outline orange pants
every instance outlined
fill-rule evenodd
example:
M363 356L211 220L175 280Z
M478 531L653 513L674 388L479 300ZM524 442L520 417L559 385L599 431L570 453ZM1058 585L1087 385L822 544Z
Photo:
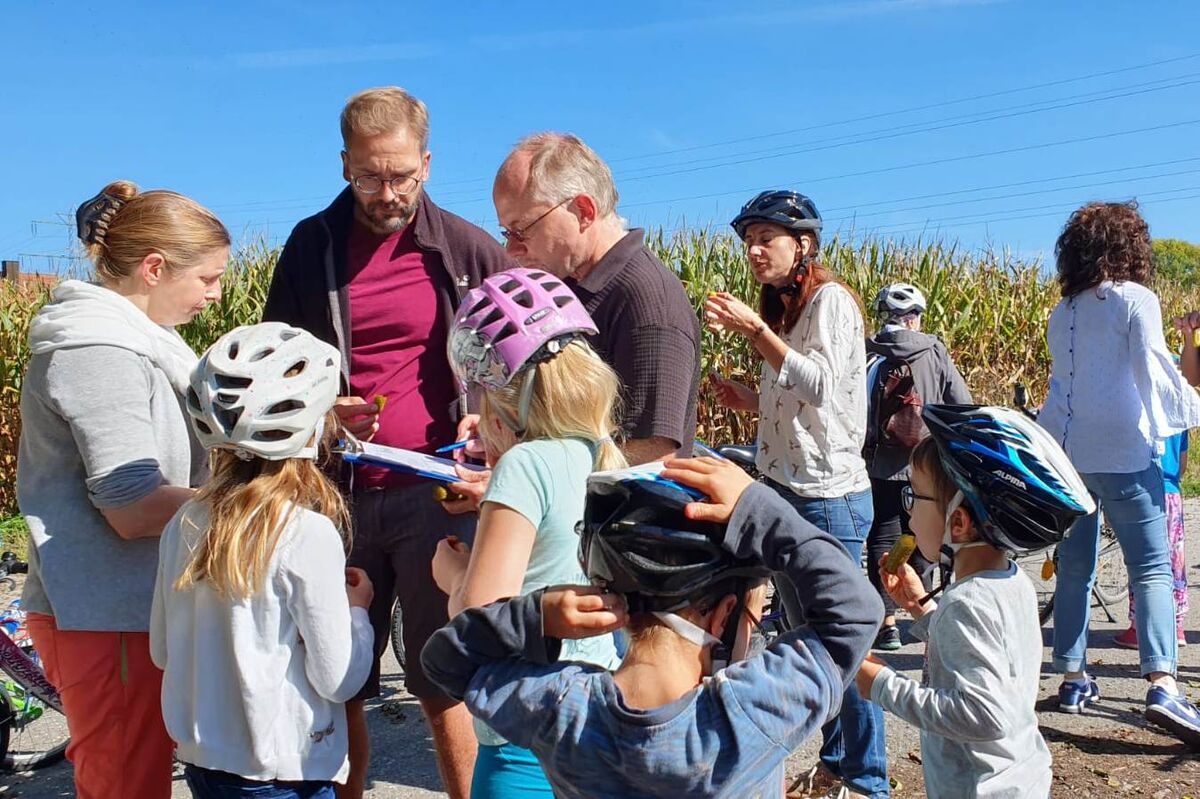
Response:
M170 799L174 744L166 732L161 713L161 671L151 662L148 632L59 631L52 616L30 612L27 625L50 682L58 688L65 710L71 739L66 755L74 766L77 799Z

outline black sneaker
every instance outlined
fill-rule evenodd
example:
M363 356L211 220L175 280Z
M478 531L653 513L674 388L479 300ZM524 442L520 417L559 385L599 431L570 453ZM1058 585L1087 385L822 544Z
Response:
M880 629L874 644L873 649L881 651L896 651L902 647L902 643L900 633L896 625L889 625Z

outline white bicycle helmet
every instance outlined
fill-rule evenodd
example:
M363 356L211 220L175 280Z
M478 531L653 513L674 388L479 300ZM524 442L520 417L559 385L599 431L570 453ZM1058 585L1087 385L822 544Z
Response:
M914 285L907 283L894 283L881 288L876 296L874 306L878 315L885 320L904 316L915 313L923 313L927 306L926 299L922 292Z
M333 347L301 329L274 321L239 327L225 334L204 353L192 375L185 403L199 440L206 449L231 449L244 460L256 456L269 460L317 457L317 443L325 416L333 405L339 390L340 353Z

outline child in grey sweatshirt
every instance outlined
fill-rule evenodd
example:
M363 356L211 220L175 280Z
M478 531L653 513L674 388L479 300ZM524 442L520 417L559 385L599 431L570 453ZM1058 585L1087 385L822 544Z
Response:
M1056 444L1033 423L1008 410L970 406L927 406L924 416L932 434L913 451L911 483L902 494L919 550L929 559L952 564L954 580L938 604L929 597L914 569L905 563L891 573L880 563L884 586L895 601L917 619L910 633L927 644L925 670L920 683L897 673L872 656L863 664L856 679L861 694L919 729L926 791L930 798L1044 799L1050 794L1051 755L1039 731L1035 709L1042 658L1042 639L1034 591L1028 577L1007 557L1009 552L1032 549L1062 535L1071 521L1088 508L1086 489Z

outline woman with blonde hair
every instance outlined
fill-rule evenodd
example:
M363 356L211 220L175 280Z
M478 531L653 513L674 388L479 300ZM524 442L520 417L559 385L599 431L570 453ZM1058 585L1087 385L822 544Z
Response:
M206 476L204 453L191 436L181 403L196 356L174 330L220 299L220 281L229 256L230 236L213 213L184 196L168 191L139 192L134 184L118 180L77 209L77 232L94 264L97 283L63 280L32 322L29 341L32 354L22 386L17 488L20 510L28 522L30 573L22 594L34 643L63 701L71 737L67 755L74 765L76 792L81 799L120 796L154 799L171 796L172 745L163 726L159 702L161 675L150 660L148 632L159 537L164 526Z
M578 558L577 523L582 519L587 480L592 471L624 467L626 462L611 436L616 427L614 405L620 386L617 376L586 343L584 335L596 335L596 327L578 299L559 279L539 270L515 269L489 277L464 298L448 340L449 361L464 389L482 387L479 433L494 471L482 502L473 550L451 537L440 542L432 565L436 582L449 596L449 614L553 585L586 583ZM505 740L478 720L475 728L480 744L472 785L472 798L553 797L549 783L532 753ZM564 643L563 658L614 668L618 662L612 635Z
M221 337L202 358L191 381L185 404L200 442L212 452L212 480L171 520L163 534L151 624L151 653L164 672L162 706L168 732L176 742L189 787L198 799L269 795L283 799L334 799L334 782L345 782L350 769L345 704L361 687L371 669L373 634L367 612L374 590L363 570L345 567L347 513L342 496L317 462L323 445L338 428L331 410L338 392L340 356L336 349L301 330L277 322L238 328Z

